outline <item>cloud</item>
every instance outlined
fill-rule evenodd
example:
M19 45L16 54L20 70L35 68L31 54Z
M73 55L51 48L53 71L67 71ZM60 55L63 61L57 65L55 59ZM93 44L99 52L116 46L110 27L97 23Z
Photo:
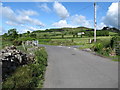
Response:
M103 27L107 27L106 26L102 21L98 26L97 24L97 29L102 29Z
M71 18L71 23L77 25L87 27L92 27L91 22L91 20L87 20L85 16L79 15L76 14L76 15L71 16L70 20Z
M118 16L118 3L112 3L108 9L107 13L105 17L103 17L103 21L105 25L110 26L112 26L118 28L118 19L119 21ZM119 13L120 15L120 12Z
M19 32L19 34L26 33L28 31L33 32L31 30L27 29L20 29Z
M42 10L46 12L50 12L51 10L47 5L45 2L44 4L43 4L39 6L38 7L42 9Z
M35 11L31 10L20 10L22 11L19 10L17 11L20 15L25 16L30 16L37 15L39 14Z
M56 22L52 24L53 26L58 27L70 27L72 26L68 24L66 20L61 20L58 22Z
M69 14L67 10L62 4L58 2L54 2L54 3L53 7L58 16L62 17L61 18L61 19L65 19L65 18L69 17Z
M7 32L3 26L0 26L0 35L1 35Z
M5 23L12 26L17 26L18 24L11 21L6 21Z
M2 35L4 29L1 25L0 28L0 35Z
M2 13L3 19L4 17L7 21L6 24L11 25L15 25L19 24L17 25L24 24L30 24L40 26L44 26L44 24L40 21L37 19L32 18L29 16L38 15L38 13L34 11L30 10L25 10L14 12L10 7L6 7L2 6L2 3L0 7L0 10L1 8L2 12L0 12L1 15Z
M30 26L26 25L22 25L22 26L31 31L38 30L40 29L38 28L37 28Z

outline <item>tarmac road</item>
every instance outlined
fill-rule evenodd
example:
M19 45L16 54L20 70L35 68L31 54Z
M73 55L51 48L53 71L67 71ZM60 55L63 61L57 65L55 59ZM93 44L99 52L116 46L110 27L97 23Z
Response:
M48 54L48 65L45 76L44 88L118 88L118 63L102 57L94 55L90 53L76 49L76 48L60 46L45 46L47 50Z

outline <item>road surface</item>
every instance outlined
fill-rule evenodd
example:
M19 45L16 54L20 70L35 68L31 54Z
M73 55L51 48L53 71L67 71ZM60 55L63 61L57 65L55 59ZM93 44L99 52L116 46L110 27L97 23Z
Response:
M105 58L99 57L101 56L96 56L90 53L83 51L77 49L72 47L71 47L53 46L45 46L47 50L48 54L48 65L45 76L44 88L118 88L118 63Z

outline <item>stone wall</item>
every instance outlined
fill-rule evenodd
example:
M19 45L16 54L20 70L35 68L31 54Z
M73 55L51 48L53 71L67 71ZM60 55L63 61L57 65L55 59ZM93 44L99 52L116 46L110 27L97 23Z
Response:
M28 55L24 53L19 50L17 50L15 46L9 46L11 47L6 47L6 48L0 51L0 62L2 65L2 78L3 80L9 76L12 72L14 72L15 69L19 66L26 65L24 64L32 63L34 60L34 56L32 55Z

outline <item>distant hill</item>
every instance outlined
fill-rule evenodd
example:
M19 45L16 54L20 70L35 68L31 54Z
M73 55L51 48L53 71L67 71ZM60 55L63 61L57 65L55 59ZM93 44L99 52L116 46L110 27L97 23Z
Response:
M102 31L103 29L103 31L106 30L111 32L120 33L120 30L114 27L113 28L107 27L103 27Z
M82 27L77 27L75 28L54 28L43 30L37 30L32 32L32 33L36 33L47 32L56 32L69 31L67 32L74 31L78 31L76 32L83 31L92 31L93 29L92 28Z

